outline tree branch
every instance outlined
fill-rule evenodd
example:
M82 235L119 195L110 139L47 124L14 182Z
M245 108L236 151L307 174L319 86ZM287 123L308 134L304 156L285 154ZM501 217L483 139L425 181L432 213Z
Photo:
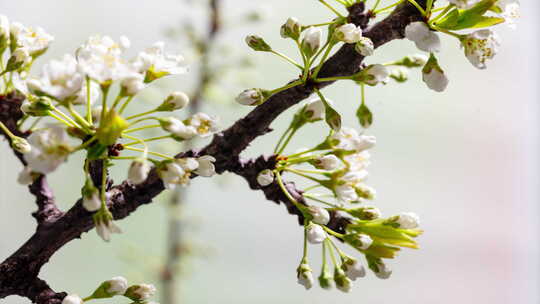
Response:
M244 177L252 189L259 189L263 191L268 199L286 205L289 212L302 218L298 211L273 184L261 189L256 181L256 176L261 170L275 167L275 157L261 157L255 160L241 161L239 155L256 138L270 131L269 127L273 120L286 110L308 97L318 88L326 87L333 82L310 83L283 91L275 95L224 131L215 135L212 142L199 152L186 152L178 156L201 155L213 155L216 159L216 172L221 173L228 171ZM15 294L27 297L38 304L57 304L66 294L53 292L46 283L37 278L41 268L55 252L67 243L93 228L91 213L85 210L79 200L69 211L62 215L56 214L49 218L46 225L40 225L34 235L18 250L0 265L0 298ZM107 203L116 220L124 218L141 206L150 203L152 199L165 189L154 168L145 182L139 185L132 185L126 182L110 189ZM377 48L394 39L403 38L404 29L407 24L422 18L419 12L405 1L389 16L366 31L365 36L371 38ZM352 45L345 45L324 64L319 75L323 77L341 76L354 74L360 70L363 57L357 53ZM363 13L363 2L351 7L349 20L363 26L367 24L369 14ZM342 232L347 223L347 219L334 212L329 228ZM301 191L297 190L292 182L287 182L286 186L294 197L301 203L305 203ZM7 103L2 99L0 107ZM35 191L41 195L43 191ZM52 199L52 196L42 195Z

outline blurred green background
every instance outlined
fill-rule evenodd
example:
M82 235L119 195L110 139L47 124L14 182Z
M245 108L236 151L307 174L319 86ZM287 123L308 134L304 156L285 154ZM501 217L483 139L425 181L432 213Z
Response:
M391 84L367 89L367 102L375 116L375 123L368 133L378 136L378 146L373 150L369 184L379 191L375 204L387 215L403 211L416 211L420 216L425 234L420 237L421 250L404 250L396 260L388 262L395 272L388 281L379 280L371 274L356 282L350 295L314 288L308 292L296 284L295 269L301 257L302 233L293 217L287 214L285 208L266 201L261 193L248 190L244 181L230 174L212 179L195 179L189 189L191 196L182 211L186 236L195 256L182 269L182 278L178 285L181 303L366 303L539 303L539 248L538 243L539 197L539 44L539 2L522 0L522 17L515 31L501 25L498 30L503 40L500 52L485 71L477 70L468 63L454 39L444 37L440 62L451 81L446 93L438 94L427 89L417 73L411 73L410 81L402 85ZM167 40L169 49L182 52L187 43L165 36L166 29L188 22L203 25L205 13L195 1L165 0L146 1L138 0L57 0L51 1L19 0L0 3L0 13L25 24L42 26L57 38L41 63L72 51L90 35L98 33L113 36L127 35L132 41L132 53L159 40ZM118 223L125 233L114 236L111 243L103 243L93 231L70 243L55 255L40 273L55 290L88 295L100 281L122 274L132 282L150 282L159 287L159 272L165 248L167 194ZM286 1L225 0L223 8L226 32L218 41L231 49L215 57L217 62L226 62L233 56L249 54L258 67L251 72L237 75L246 87L277 88L296 76L297 70L269 54L250 54L242 41L246 34L259 33L275 48L294 55L290 42L279 38L279 26L290 16L296 16L304 23L315 23L328 20L330 14L313 0ZM14 177L21 168L4 143L0 147L0 261L14 252L35 230L33 199L26 188L17 184ZM80 159L74 157L50 178L61 208L69 208L79 196L82 181ZM215 93L220 101L204 104L204 112L221 116L221 126L226 127L251 109L234 104L233 95L243 87L223 81L222 90ZM359 90L345 81L324 90L344 116L348 125L357 126L353 112L359 101ZM195 68L191 73L163 80L157 88L147 90L139 109L147 109L175 89L189 91L197 77ZM273 125L277 132L256 141L244 155L270 154L279 133L286 126L295 110L290 110ZM368 63L388 61L417 52L410 41L396 41L379 49ZM299 134L289 151L312 145L325 135L323 124ZM240 23L241 16L254 9L262 9L266 18L257 25ZM28 303L27 299L10 297L1 301L7 304ZM126 176L124 168L116 168L116 181ZM318 271L319 260L315 256L311 260Z

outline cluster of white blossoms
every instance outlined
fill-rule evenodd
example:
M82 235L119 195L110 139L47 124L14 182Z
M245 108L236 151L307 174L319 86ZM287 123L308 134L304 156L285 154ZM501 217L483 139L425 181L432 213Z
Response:
M304 253L297 271L298 283L309 289L314 285L315 279L308 258L308 244L323 246L323 265L318 281L321 288L328 289L333 286L344 292L349 292L353 281L366 275L365 266L359 260L344 252L330 237L336 237L363 255L367 265L377 277L384 279L389 277L392 272L382 259L393 258L400 247L418 248L414 238L422 233L418 228L420 219L413 213L407 212L383 219L380 210L366 203L375 199L375 190L366 184L368 173L367 169L370 163L370 149L376 145L376 137L363 134L352 128L342 127L337 130L332 130L323 142L310 149L306 149L290 155L280 155L284 148L278 144L278 161L274 169L265 169L258 174L257 181L262 188L273 186L280 187L285 196L299 209L305 219ZM328 105L334 104L321 96L308 101L296 114L292 120L289 133L293 134L302 126L324 120L328 113ZM315 202L314 206L302 203L289 192L282 179L284 173L297 175L315 184L302 190L303 199ZM347 219L351 223L344 227L345 231L336 232L331 224L332 218L338 215ZM401 61L405 65L411 65L420 59L416 57L408 57ZM332 273L325 257L330 256L333 267ZM291 135L280 141L287 143Z
M128 281L123 277L119 276L103 282L99 286L90 296L83 298L76 294L69 294L63 299L62 304L81 304L92 300L101 299L108 299L117 296L122 296L129 299L135 303L146 304L159 304L149 300L156 293L156 288L151 284L138 284L129 286Z
M437 32L442 32L458 39L466 57L474 67L485 70L487 60L491 59L499 52L500 38L496 33L489 29L481 29L465 34L457 33L456 31L480 27L488 27L504 22L515 28L515 19L519 17L519 2L515 0L448 0L449 4L442 13L426 21L419 21L409 24L405 30L405 37L415 43L418 49L431 53L431 60L423 70L423 79L429 88L439 92L444 91L449 81L443 70L439 65L434 55L441 50L441 42Z
M128 38L122 37L117 41L107 36L92 36L72 53L44 64L38 76L30 72L34 61L47 50L53 37L40 28L33 29L17 23L10 23L6 16L0 16L0 62L7 56L7 64L1 68L3 95L14 94L25 98L20 110L25 114L19 125L23 128L26 121L34 120L26 131L30 135L25 139L14 135L0 122L0 127L11 139L12 147L23 155L27 165L20 173L18 181L23 184L31 184L39 175L52 173L74 153L81 151L86 153L84 169L86 179L82 191L82 207L92 213L98 235L108 242L112 233L120 233L107 206L106 179L100 178L102 185L95 185L90 168L90 162L100 161L103 167L109 167L119 160L131 160L127 181L134 185L144 183L154 167L167 189L179 185L187 185L193 175L208 177L215 175L214 158L208 155L195 157L179 158L150 150L150 143L159 140L185 141L197 137L207 137L218 131L218 119L204 113L197 113L183 119L172 116L160 116L161 113L169 113L183 109L189 104L189 97L183 92L173 92L153 109L140 113L124 114L139 93L156 80L165 76L182 74L187 71L182 56L165 52L163 43L159 42L129 58L124 55L131 44ZM165 135L154 137L136 135L146 130L164 131Z

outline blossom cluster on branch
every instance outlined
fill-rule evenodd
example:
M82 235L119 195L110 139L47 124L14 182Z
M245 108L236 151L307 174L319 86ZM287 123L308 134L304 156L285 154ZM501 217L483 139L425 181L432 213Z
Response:
M400 0L380 10L378 0L366 11L367 0L336 0L338 8L325 0L317 0L333 14L329 21L304 26L292 16L279 29L282 37L293 42L299 51L300 63L275 49L257 34L246 37L246 44L254 50L273 54L298 68L301 77L275 89L250 88L239 94L235 100L242 105L256 106L253 111L223 132L219 132L216 118L201 112L183 119L161 115L185 108L190 99L183 92L173 92L153 109L128 115L125 111L141 91L158 79L187 72L181 56L165 52L163 43L157 43L132 58L124 58L130 43L125 36L116 41L107 36L92 36L71 54L45 64L40 75L31 73L32 64L48 49L53 37L40 28L30 28L0 16L0 58L2 93L0 106L11 107L24 99L17 110L21 117L0 117L0 128L25 166L19 176L19 183L30 185L30 190L37 198L38 218L49 219L23 247L0 265L0 297L12 294L20 294L40 303L57 304L60 298L66 304L75 304L106 296L123 295L138 303L146 303L154 288L147 284L124 289L124 279L116 278L102 284L93 296L86 298L54 292L37 276L41 267L64 244L93 227L104 240L109 241L111 233L121 232L112 219L123 218L142 204L147 203L165 188L188 185L191 178L230 171L246 177L252 189L261 189L269 199L286 204L290 212L299 216L304 228L303 254L296 272L299 283L309 289L314 283L313 271L308 260L308 244L322 246L323 260L318 282L321 287L327 289L335 285L340 291L349 292L353 281L367 274L362 262L346 252L342 245L363 255L367 266L378 278L387 279L393 272L384 260L394 258L401 247L419 248L415 238L421 234L418 216L410 211L386 217L372 202L375 198L375 190L367 184L370 150L376 143L376 137L364 134L375 118L366 101L366 88L407 81L409 70L421 68L423 81L434 91L443 91L449 82L435 55L441 48L438 32L458 38L468 60L477 68L485 68L487 60L496 54L499 40L490 29L475 30L513 21L519 7L517 1L495 0L470 0L450 1L437 8L435 1ZM81 186L82 199L65 214L58 210L45 180L46 175L56 170L74 153L84 153L83 173L86 182ZM297 110L288 128L277 141L272 158L243 161L239 155L255 138L269 132L269 125L279 114L313 94L317 95ZM355 113L363 132L343 126L341 115L321 89L339 80L351 80L358 85L362 96ZM420 50L428 52L429 56L409 55L390 62L364 64L380 45L403 36L413 41ZM174 156L150 150L148 143L160 140L182 141L214 135L212 142L200 151L185 151ZM284 153L298 131L320 121L326 121L328 134L314 141L312 147L292 153ZM114 187L108 172L115 163L124 160L131 161L126 181ZM283 177L287 173L314 183L301 190ZM161 129L165 135L148 138L132 135L147 129ZM391 15L369 28L369 20L392 10ZM25 261L33 256L38 260L26 269ZM69 226L73 231L55 233Z

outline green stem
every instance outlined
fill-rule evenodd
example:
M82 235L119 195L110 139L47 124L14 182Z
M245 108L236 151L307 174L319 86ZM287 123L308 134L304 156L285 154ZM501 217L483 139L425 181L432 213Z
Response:
M450 4L446 6L441 13L436 16L436 17L429 21L429 25L432 26L439 20L445 16L454 6L453 4ZM435 12L438 10L434 10L431 12Z
M324 0L320 0L318 1L322 3L322 4L328 8L339 17L343 18L345 17L341 14L333 7Z
M152 110L145 112L130 116L125 119L129 120L139 117L151 114L157 112L157 110L155 109L153 110Z
M414 0L408 0L408 2L415 6L422 14L424 16L426 16L426 11Z
M274 149L273 154L277 154L277 151L279 151L279 148L281 144L285 138L288 133L292 130L292 126L289 126L281 136L277 143L275 148Z
M285 186L282 179L281 175L278 170L273 171L275 172L276 178L279 186L285 195L300 211L304 216L305 217L307 217L306 211L306 207L302 205L295 199L292 196L288 191Z
M461 40L461 35L447 30L434 25L431 25L431 29L432 28L440 32L447 34L456 38L459 40Z
M89 77L87 75L86 77L86 91L87 95L86 106L86 112L87 120L91 126L93 123L92 113L91 96L91 81Z
M120 94L118 94L118 95L115 99L111 108L112 109L116 108L116 107L120 101L124 98L124 96Z
M307 243L307 220L304 220L304 235L303 250L302 263L307 263L308 246Z
M338 207L334 204L327 202L316 197L310 194L304 192L303 195L304 197L315 201L326 205L331 207L335 208ZM303 191L307 191L307 188L306 190Z
M329 254L333 263L334 267L339 268L339 265L336 258L334 254L333 247L330 238L326 238L324 242L328 243L327 244L327 248L329 252ZM330 244L330 245L328 244L329 242Z
M155 117L151 116L153 117L148 117L139 119L131 123L130 122L130 126L132 126L138 123L148 120L159 120L159 118Z
M323 181L311 176L305 174L301 172L294 169L289 168L285 168L284 170L298 175L311 180L315 182L321 183Z
M52 117L69 127L75 127L75 126L61 118L52 112L50 111L49 110L48 115Z
M400 4L406 0L401 0L393 4L383 8L379 10L374 11L374 14L378 14L394 7ZM374 7L372 10L373 10L376 8Z
M314 80L317 82L326 82L331 81L344 80L348 80L352 79L352 76L334 76L336 77L332 77L320 78Z
M156 152L151 151L147 151L147 153L153 155L170 160L174 160L176 159L167 155ZM124 149L139 152L144 152L145 150L137 148L129 147L124 147Z
M102 108L100 118L100 126L104 123L104 119L107 111L107 100L109 89L109 88L107 85L106 87L102 87Z
M273 50L271 50L271 54L272 53L282 58L287 61L301 70L303 70L303 67L295 61L289 57L277 51Z
M60 110L57 108L53 106L53 111L60 115L62 117L69 122L75 127L80 128L80 126L72 119Z
M154 137L146 139L143 141L147 143L150 142L163 139L172 138L172 136L170 135L163 135L165 136ZM130 143L123 144L123 146L128 146L135 145L141 143L138 141L134 141L132 142L128 142Z
M299 85L303 83L302 81L298 80L284 86L270 91L269 94L270 96L276 94L280 92L288 89Z
M162 126L158 124L156 125L149 125L137 128L129 129L126 130L122 132L122 134L126 134L135 132L147 129L160 127Z
M294 128L292 130L286 139L282 146L278 151L276 154L281 154L287 146L292 138L294 136L298 129Z
M2 129L7 136L12 140L16 137L0 120L0 129Z
M81 127L87 131L90 131L91 124L84 119L73 107L73 105L72 103L68 103L68 110L73 117L74 117L76 122L80 125L83 126Z
M290 158L294 158L302 155L308 153L319 150L317 148L313 148L308 150L303 151L293 154L287 156L290 160Z
M333 38L329 38L330 40L326 48L326 50L317 67L313 74L312 79L316 79L322 67L329 55L331 51L335 44L333 40Z
M147 157L148 151L148 147L146 143L146 142L141 139L127 135L124 134L123 136L127 138L131 139L138 142L144 146L143 154L143 158L146 159Z
M325 231L330 234L338 238L343 238L344 236L345 235L337 232L336 232L329 228L325 226L322 226Z
M119 111L119 114L122 114L131 101L133 100L134 96L131 96L127 98L127 99L121 107Z
M72 153L73 153L80 150L84 149L94 142L96 139L97 141L97 137L95 134L93 137L88 140L84 142L80 145L74 149Z

